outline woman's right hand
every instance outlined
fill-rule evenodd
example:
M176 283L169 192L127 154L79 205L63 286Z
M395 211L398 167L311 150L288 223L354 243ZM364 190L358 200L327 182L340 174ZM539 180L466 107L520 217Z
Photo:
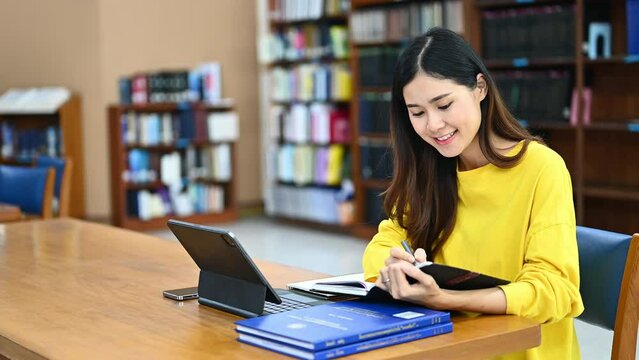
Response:
M400 247L394 247L390 249L390 255L385 261L385 265L388 266L391 264L399 262L404 261L408 262L412 264L415 262L426 262L427 258L425 250L421 248L416 249L413 256Z

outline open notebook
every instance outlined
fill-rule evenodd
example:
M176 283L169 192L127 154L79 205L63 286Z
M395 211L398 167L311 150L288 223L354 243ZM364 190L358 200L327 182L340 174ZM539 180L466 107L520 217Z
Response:
M333 277L293 283L287 285L288 289L303 291L330 298L340 295L366 296L369 290L376 285L373 283L364 281L364 277L363 273L358 273L354 274L351 274Z
M432 276L441 288L455 290L467 290L487 288L508 284L509 281L482 274L465 269L435 263L427 261L427 262L415 264L424 272ZM289 289L308 292L329 297L339 294L341 295L368 296L372 289L381 290L376 288L374 283L364 281L363 273L359 273L288 284ZM415 279L409 278L409 283L414 283Z

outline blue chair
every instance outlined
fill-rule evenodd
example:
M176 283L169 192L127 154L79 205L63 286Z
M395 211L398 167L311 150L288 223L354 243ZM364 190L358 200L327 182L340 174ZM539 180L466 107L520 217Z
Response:
M20 207L22 213L37 215L42 218L52 218L53 189L55 174L55 170L50 168L40 168L0 165L0 202L9 204Z
M614 331L613 345L611 359L635 359L639 318L639 272L638 268L639 234L627 235L601 230L577 226L577 237L580 265L580 291L585 308L579 319L588 323Z
M73 167L73 162L68 158L62 157L38 156L34 162L34 166L39 167L53 167L55 170L54 198L53 203L53 213L59 216L68 216L70 203L70 187L71 175Z

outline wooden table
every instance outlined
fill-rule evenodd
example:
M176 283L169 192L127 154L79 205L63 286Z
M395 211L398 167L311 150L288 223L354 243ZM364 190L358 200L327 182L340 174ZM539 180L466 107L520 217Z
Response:
M7 204L1 203L0 204L0 222L7 222L20 220L22 216L21 212L19 207Z
M162 290L196 285L198 269L179 243L108 226L71 219L54 219L0 225L0 353L8 358L113 359L125 358L148 359L244 358L261 359L284 358L278 354L237 342L233 326L238 317L201 305L196 301L176 302L162 297ZM453 333L360 354L352 357L362 359L413 358L461 359L480 358L537 346L540 342L540 326L526 319L512 316L483 316L475 318L455 316ZM257 260L260 268L273 285L282 287L289 282L322 277L326 275Z

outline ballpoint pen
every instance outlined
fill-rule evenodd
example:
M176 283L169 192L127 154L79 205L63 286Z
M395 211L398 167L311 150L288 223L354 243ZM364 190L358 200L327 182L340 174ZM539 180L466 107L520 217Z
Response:
M408 243L407 240L402 240L401 242L402 246L406 252L413 256L414 260L412 263L415 264L416 262L416 260L414 256L414 253L411 247Z

